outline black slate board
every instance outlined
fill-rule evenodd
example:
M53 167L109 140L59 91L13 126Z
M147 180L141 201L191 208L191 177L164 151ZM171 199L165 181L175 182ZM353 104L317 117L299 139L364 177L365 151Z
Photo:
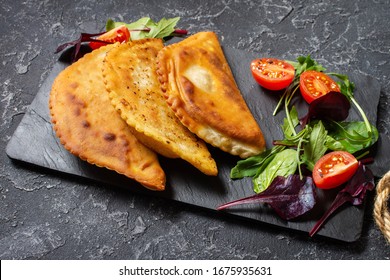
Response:
M6 152L10 158L58 171L91 179L95 181L126 188L133 191L166 198L214 210L219 205L226 202L253 194L250 179L246 179L234 181L229 178L230 169L236 164L238 158L222 152L210 146L210 150L218 165L219 173L218 177L209 177L204 175L187 163L177 159L173 160L160 157L160 162L167 175L167 186L165 192L154 192L147 190L135 182L112 171L91 165L70 154L59 142L51 126L48 105L48 99L52 83L57 74L69 64L59 61L43 84L7 146ZM257 85L252 78L248 65L258 55L240 50L224 48L225 53L237 82L247 103L262 129L269 147L274 139L282 139L282 134L280 126L284 117L284 112L279 113L276 117L272 116L272 112L279 98L279 93L268 92ZM272 209L264 205L250 205L237 209L228 210L229 214L254 221L258 221L299 231L308 232L330 204L335 195L335 190L325 192L319 191L319 197L321 201L310 213L293 221L285 221L276 216ZM351 242L356 240L360 237L363 223L364 207L350 207L343 208L327 222L318 234L324 236L344 241ZM356 83L355 97L365 110L370 121L375 124L380 93L380 85L376 80L368 76L353 72L349 74L350 79ZM389 150L388 139L382 137L379 142L376 162L370 167L378 178L382 176L389 166L389 159L385 156ZM306 111L306 104L298 98L292 101L302 116ZM349 119L361 120L355 109L351 109Z

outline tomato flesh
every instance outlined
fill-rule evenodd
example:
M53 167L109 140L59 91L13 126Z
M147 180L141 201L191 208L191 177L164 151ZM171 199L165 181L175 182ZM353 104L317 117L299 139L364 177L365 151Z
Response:
M329 189L337 187L346 182L352 177L358 168L358 162L356 158L351 154L347 152L341 151L336 151L327 154L318 160L313 169L313 180L315 184L318 188L325 189Z
M99 42L90 42L89 45L93 50L101 47L108 44L109 43L114 43L119 42L121 43L129 41L130 37L130 33L128 29L124 24L104 33L95 39L103 41L108 43L107 44Z
M327 75L321 72L310 70L302 73L300 77L300 90L303 97L309 104L316 99L332 91L336 92L340 92L340 88L334 80Z
M282 60L271 58L261 58L251 61L251 71L254 78L261 86L267 89L272 90L280 90L285 88L289 86L294 79L295 71L294 67L290 64Z

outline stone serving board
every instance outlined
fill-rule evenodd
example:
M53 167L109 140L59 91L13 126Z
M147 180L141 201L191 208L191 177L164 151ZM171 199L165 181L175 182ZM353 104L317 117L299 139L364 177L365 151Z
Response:
M83 177L98 182L127 189L134 192L166 198L168 203L173 200L209 209L215 211L216 207L226 202L248 196L253 194L251 179L231 180L229 175L231 169L239 159L212 147L208 147L218 165L219 175L215 177L206 176L187 163L179 159L169 159L160 157L161 164L167 175L167 184L165 192L155 192L147 190L134 181L109 170L91 165L70 154L60 143L51 126L48 105L48 100L52 82L59 72L68 65L65 54L55 65L50 74L43 84L8 144L6 151L10 158L64 173ZM260 126L266 139L267 146L271 147L273 139L282 139L281 125L285 116L283 111L274 116L271 115L280 97L280 92L276 93L264 90L254 82L249 69L250 60L262 55L225 47L224 51L240 89L247 103ZM313 226L334 199L336 191L318 191L319 201L313 210L301 217L292 221L285 221L281 219L267 205L248 205L233 208L222 213L249 220L278 226L308 233ZM353 242L359 238L362 230L364 214L364 207L347 206L339 210L325 225L317 234L348 242ZM347 73L356 86L355 97L364 109L371 123L376 124L377 118L377 110L380 94L380 85L374 78L355 72ZM376 160L370 167L376 177L381 177L389 166L389 160L386 155L389 151L388 138L381 137L377 145ZM297 106L300 118L307 112L307 106L301 98L295 98L292 103ZM349 119L354 120L361 120L360 116L355 109L351 108Z

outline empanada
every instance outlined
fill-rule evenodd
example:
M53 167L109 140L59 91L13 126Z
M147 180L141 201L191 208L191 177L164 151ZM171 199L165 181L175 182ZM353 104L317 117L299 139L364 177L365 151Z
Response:
M246 104L237 86L216 34L212 32L199 32L178 43L170 45L161 50L158 55L158 73L162 89L169 105L184 125L206 142L234 155L238 155L243 158L258 154L264 150L265 144L262 132Z
M157 152L167 157L175 158L179 157L185 160L207 175L217 175L217 169L216 164L203 141L199 139L184 126L180 122L165 101L161 90L156 71L156 64L157 54L164 46L161 39L143 39L123 44L109 52L104 59L103 74L111 102L131 128L138 139Z
M73 154L90 163L113 170L137 181L146 187L153 190L163 190L165 186L165 174L160 165L156 154L137 140L127 125L121 118L111 104L103 82L102 69L103 59L108 51L116 47L115 45L108 45L92 52L66 68L58 75L53 84L49 103L52 121L56 132L62 144Z

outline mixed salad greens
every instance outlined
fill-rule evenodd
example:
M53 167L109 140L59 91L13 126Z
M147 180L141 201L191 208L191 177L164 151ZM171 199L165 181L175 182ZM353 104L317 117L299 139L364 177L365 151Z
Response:
M273 58L262 58L252 61L251 68L254 79L264 88L274 91L285 89L273 113L275 116L283 107L286 116L281 127L284 139L275 139L271 148L258 155L237 162L236 166L231 170L230 177L236 179L252 177L254 195L224 204L216 208L220 210L235 205L249 203L268 203L281 218L289 220L299 217L312 209L317 201L316 188L325 189L336 188L340 189L333 203L311 231L310 236L314 235L328 218L342 205L347 202L357 205L362 204L366 192L374 188L374 178L372 173L364 164L370 161L370 149L378 139L378 132L375 126L370 123L364 111L354 97L354 83L349 80L348 76L332 72L326 73L326 69L309 56L300 56L294 61L286 61ZM182 36L187 34L187 30L175 29L180 17L168 19L164 18L157 22L148 17L144 17L132 23L118 22L108 19L105 32L93 34L82 33L78 39L61 45L57 48L57 53L73 45L72 63L81 56L80 50L82 43L88 43L89 49L92 50L111 43L150 38L160 38L167 40L174 36ZM290 105L298 90L309 105L305 117L299 118L297 108ZM362 117L362 121L346 121L352 103Z
M260 154L237 162L230 175L232 179L239 179L245 177L252 177L255 195L221 205L218 210L239 204L259 202L267 203L283 218L288 220L293 219L309 211L314 207L316 199L316 187L321 189L340 188L340 192L331 206L309 234L314 235L329 216L347 201L355 205L361 204L366 191L374 189L374 178L371 171L362 163L367 163L370 149L378 139L378 132L375 126L369 123L367 116L353 95L354 85L347 76L336 73L325 73L326 69L315 61L309 55L305 57L300 57L295 61L286 61L270 58L255 59L251 64L252 75L260 85L270 90L279 90L285 88L284 92L275 108L274 115L283 107L286 115L281 126L284 138L273 142L273 147ZM304 99L309 103L308 112L303 118L299 119L296 107L289 105L299 89ZM346 121L352 102L361 116L362 121ZM336 83L331 77L337 77Z
M182 36L187 34L187 30L183 29L176 29L176 25L179 21L181 17L169 18L163 18L157 22L148 17L144 17L132 23L116 22L109 18L106 23L106 31L104 32L92 34L90 33L82 33L78 39L62 44L57 48L56 53L58 53L69 47L75 46L72 56L72 62L75 62L80 56L80 50L82 43L89 43L89 47L93 50L105 45L117 42L123 43L132 40L137 40L145 38L155 38L168 39L174 36Z

